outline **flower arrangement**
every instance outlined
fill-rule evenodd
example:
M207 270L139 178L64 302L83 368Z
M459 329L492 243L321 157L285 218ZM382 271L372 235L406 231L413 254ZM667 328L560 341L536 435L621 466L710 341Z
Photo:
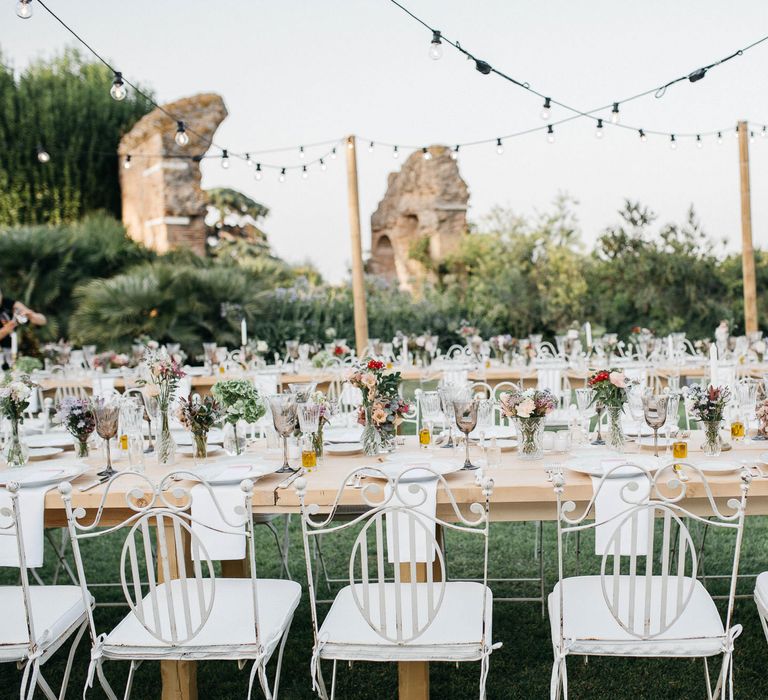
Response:
M87 399L68 397L58 404L56 408L55 421L63 425L77 441L77 457L84 458L88 456L88 440L96 427L96 419L91 402Z
M465 320L461 320L457 332L460 337L464 339L468 339L479 334L478 328L471 325Z
M265 407L257 389L250 381L242 379L234 379L217 382L212 389L213 396L222 409L222 416L225 421L233 425L242 420L248 423L256 423L265 413Z
M200 400L195 400L191 396L180 399L176 415L181 424L192 433L195 450L195 457L205 458L207 454L207 437L210 430L221 417L221 407L214 397L209 395Z
M756 409L756 415L758 423L758 434L764 438L768 437L768 397L759 402Z
M322 456L324 443L323 433L325 426L329 424L333 413L333 405L326 395L321 391L316 391L310 397L310 402L320 406L320 414L317 431L313 437L313 446L318 457Z
M19 356L16 360L13 366L14 372L27 375L37 370L42 370L43 365L39 358L28 356Z
M117 353L113 351L108 351L97 354L93 359L93 365L94 369L99 369L108 370L114 368L120 368L128 366L129 362L129 357L123 353Z
M330 352L334 357L339 358L344 358L349 355L351 351L349 347L344 343L340 341L335 341L332 348Z
M548 390L527 389L523 391L509 392L502 393L500 397L500 408L505 417L526 419L531 418L543 418L556 408L557 403L553 394Z
M61 339L57 342L53 342L45 344L42 349L43 356L55 364L60 365L66 365L69 361L71 353L71 344Z
M23 413L29 406L29 400L33 391L37 386L27 374L13 375L8 373L0 386L0 413L12 422L19 422L23 421Z
M632 382L621 369L611 369L607 370L600 370L591 375L588 380L588 384L595 392L591 403L608 408L622 408L628 399L627 390L631 387Z
M489 338L489 344L494 354L497 358L501 358L505 352L514 350L517 345L517 340L507 333L503 335L496 335Z
M333 356L326 350L324 349L319 351L312 357L311 362L313 367L320 369L326 368L333 363Z
M712 421L722 421L725 409L731 397L730 389L724 385L716 387L711 385L706 388L699 385L695 385L684 389L692 413L697 421L707 422Z
M363 434L363 446L367 454L376 454L382 446L391 447L395 436L397 427L402 420L402 416L409 411L409 406L399 395L401 380L401 372L387 372L385 363L375 359L368 359L361 362L355 367L349 377L349 382L362 392L362 403L358 416L358 422L365 427Z

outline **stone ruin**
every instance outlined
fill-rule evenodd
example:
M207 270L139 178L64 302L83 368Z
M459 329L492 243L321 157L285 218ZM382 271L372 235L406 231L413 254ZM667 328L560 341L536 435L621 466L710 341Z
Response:
M427 161L420 150L412 153L399 172L389 173L387 192L371 218L371 256L367 264L367 272L398 281L400 288L406 291L417 292L424 281L430 277L429 270L411 255L412 250L424 245L431 261L437 264L457 247L467 228L466 215L469 197L467 185L460 176L457 162L451 158L449 147L432 145L428 150L432 157Z
M122 197L122 218L129 236L147 247L162 253L172 248L187 248L202 256L206 250L206 226L205 222L207 198L200 186L202 176L198 160L178 156L202 155L209 149L207 139L212 139L219 125L228 116L222 97L213 93L205 93L182 99L164 106L165 110L181 119L197 134L188 133L189 143L182 147L175 143L177 123L157 108L145 116L121 139L118 150L120 165L119 173ZM131 155L131 168L123 168L127 155Z

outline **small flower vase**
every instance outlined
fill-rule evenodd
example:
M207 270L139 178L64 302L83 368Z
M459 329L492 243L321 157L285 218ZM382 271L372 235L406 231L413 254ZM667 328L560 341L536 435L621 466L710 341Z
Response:
M722 443L720 433L721 420L708 420L702 421L704 436L704 442L702 446L702 450L707 457L716 457L720 455L722 450Z
M19 419L11 419L10 424L10 433L3 451L3 456L9 468L19 468L24 466L27 462L29 458L29 449L22 439L22 431Z
M371 407L365 407L365 423L362 435L362 443L365 454L370 456L377 455L381 449L382 441L381 433L374 424L371 414Z
M394 453L396 448L396 443L397 433L395 429L394 431L381 431L380 436L381 442L379 452Z
M520 459L527 460L537 460L543 458L543 437L545 425L545 417L530 417L528 418L515 418L514 420L518 439L518 451Z
M170 430L168 407L160 408L160 430L157 438L156 447L157 458L159 464L168 465L172 465L175 461L176 447L177 447Z
M312 438L313 442L313 448L316 454L317 459L320 460L323 456L324 446L323 423L321 419L316 432L314 433Z
M208 431L192 431L193 443L193 458L195 461L207 459L207 449Z
M223 442L225 452L231 456L239 455L244 453L246 444L246 437L245 425L241 420L236 423L227 422L224 427Z
M611 406L607 408L608 413L609 425L608 446L612 449L618 452L622 452L625 447L626 439L622 424L622 407L615 407Z
M78 458L83 459L87 458L89 455L89 446L88 441L90 434L88 435L80 436L76 437L74 442L75 446L75 451Z

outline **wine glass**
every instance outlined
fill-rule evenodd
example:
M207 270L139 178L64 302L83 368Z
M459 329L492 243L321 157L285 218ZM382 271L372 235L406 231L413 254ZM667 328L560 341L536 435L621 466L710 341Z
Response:
M434 431L435 424L442 419L440 396L437 391L426 391L421 394L420 398L421 410L424 421L431 436Z
M635 424L635 430L637 443L640 444L642 437L642 425L644 421L643 393L639 385L634 385L628 392L628 397L627 406L630 414Z
M479 468L471 463L469 453L469 435L475 428L477 424L478 414L478 402L476 399L464 400L453 400L453 407L456 425L461 432L465 434L465 461L462 470L473 470Z
M449 383L445 383L443 387L438 389L438 392L442 406L443 413L448 424L448 432L449 430L448 440L442 447L453 449L455 445L452 438L452 427L449 416L453 411L453 402L457 400L462 400L467 401L471 399L471 393L469 387Z
M296 397L297 403L307 403L310 399L311 395L315 390L317 385L316 382L308 382L304 383L292 383L288 384L289 393Z
M758 391L760 384L758 380L749 378L745 378L738 383L737 390L738 401L740 411L745 418L746 430L746 436L749 440L750 424L751 417L755 416Z
M668 395L655 395L647 392L643 397L643 408L645 420L649 427L653 429L654 433L654 456L658 459L658 432L665 424L667 417Z
M276 473L294 473L298 470L291 468L288 462L288 449L287 440L295 431L297 420L297 404L295 395L291 394L280 394L269 397L269 403L272 415L274 427L278 433L283 439L283 465Z
M589 437L589 408L592 403L594 395L594 390L591 388L586 387L576 389L575 393L577 406L581 420L582 430L587 441Z
M285 342L286 348L286 352L287 358L291 360L293 364L293 368L295 373L299 372L296 363L299 357L299 340L289 340Z
M114 400L106 402L99 400L94 403L94 413L96 421L96 432L105 442L107 464L104 470L97 473L98 476L108 479L117 473L113 468L111 460L110 441L117 434L120 409L120 404Z

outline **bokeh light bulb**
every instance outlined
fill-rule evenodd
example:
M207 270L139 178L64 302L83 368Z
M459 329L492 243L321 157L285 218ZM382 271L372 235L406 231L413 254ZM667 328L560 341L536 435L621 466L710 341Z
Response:
M443 49L441 41L441 34L438 30L434 30L432 39L429 50L429 57L433 60L438 60L442 57L443 53Z
M31 4L32 0L18 0L16 7L16 13L18 17L24 19L28 19L32 17L33 12Z
M120 101L124 100L127 96L127 89L124 83L120 72L116 72L114 78L113 83L110 89L110 93L113 99Z

